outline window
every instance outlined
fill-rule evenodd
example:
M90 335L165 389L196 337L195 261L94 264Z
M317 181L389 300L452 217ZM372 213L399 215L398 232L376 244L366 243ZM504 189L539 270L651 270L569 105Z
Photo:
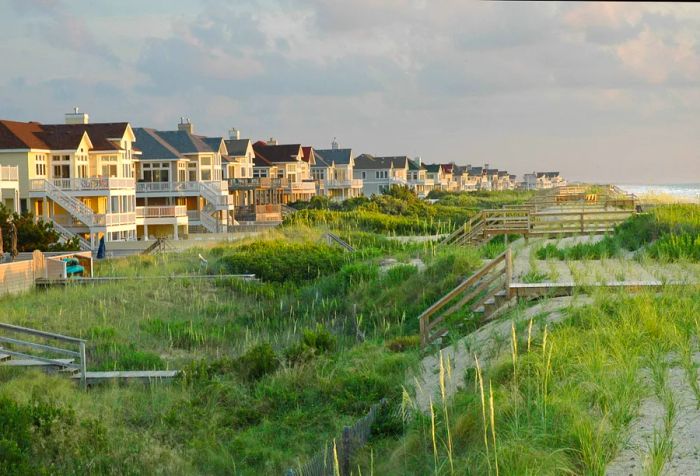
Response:
M88 177L88 166L83 164L77 166L77 174L78 178L84 178Z
M54 165L53 168L53 178L70 178L70 165L66 164L62 164L60 165Z
M35 158L36 163L35 168L36 166L36 175L41 176L45 176L46 174L46 156L44 155L37 155Z
M201 180L204 181L208 181L212 180L212 174L211 169L208 168L204 169L204 167L201 171Z
M191 163L188 163L188 180L192 182L197 181L197 164L193 162L189 162Z
M363 180L364 179L366 178L366 172L362 171L364 172L361 172L361 176Z
M160 163L156 162L151 164L144 164L143 175L143 180L146 182L169 182L169 163Z
M117 177L117 165L115 164L102 164L101 173L102 177Z

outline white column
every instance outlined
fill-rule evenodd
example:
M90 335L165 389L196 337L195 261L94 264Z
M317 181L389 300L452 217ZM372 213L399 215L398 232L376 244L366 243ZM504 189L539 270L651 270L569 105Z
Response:
M179 224L175 223L174 228L174 234L173 236L175 240L177 240L179 239L178 230L178 225Z

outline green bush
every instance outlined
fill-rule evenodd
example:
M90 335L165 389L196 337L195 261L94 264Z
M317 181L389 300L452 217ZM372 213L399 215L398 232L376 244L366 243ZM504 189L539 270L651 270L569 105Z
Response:
M653 258L671 262L684 260L691 261L700 261L700 235L691 235L686 233L678 235L671 233L663 236L658 240L651 244L648 250L650 256Z
M336 345L336 338L326 329L319 325L315 330L307 329L303 331L301 340L287 348L284 353L285 358L290 365L297 365L308 361L319 355L328 353L334 350Z
M338 247L332 247L326 244L298 243L288 242L281 240L255 242L237 249L231 254L221 258L220 263L226 272L233 274L245 274L252 273L264 281L281 282L299 282L314 279L337 271L349 260L349 254Z
M271 345L267 343L255 345L241 356L235 360L234 366L237 373L243 380L250 383L259 380L266 375L275 371L279 366L279 361Z

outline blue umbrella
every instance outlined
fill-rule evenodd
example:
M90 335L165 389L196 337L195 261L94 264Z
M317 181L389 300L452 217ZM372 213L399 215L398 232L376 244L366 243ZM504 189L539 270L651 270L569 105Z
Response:
M105 245L104 236L100 238L100 242L98 248L97 255L97 259L104 259L106 255L106 250Z

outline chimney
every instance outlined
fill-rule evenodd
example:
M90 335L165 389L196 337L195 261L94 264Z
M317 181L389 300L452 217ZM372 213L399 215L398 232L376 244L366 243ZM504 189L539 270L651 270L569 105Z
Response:
M270 145L274 146L278 145L278 140L273 137L269 137L271 138L267 141L267 145Z
M239 140L240 138L240 131L235 128L231 128L229 131L229 139L234 140Z
M65 124L89 124L89 117L87 113L80 113L78 107L74 107L73 112L65 114Z
M339 145L335 137L334 137L332 142L331 145L332 150L337 150L339 149Z
M418 167L420 167L422 166L422 160L421 156L417 156L415 159L416 163L417 161Z
M178 131L185 131L191 134L193 133L193 125L190 120L189 118L185 118L181 117L180 119L180 123L178 125Z

